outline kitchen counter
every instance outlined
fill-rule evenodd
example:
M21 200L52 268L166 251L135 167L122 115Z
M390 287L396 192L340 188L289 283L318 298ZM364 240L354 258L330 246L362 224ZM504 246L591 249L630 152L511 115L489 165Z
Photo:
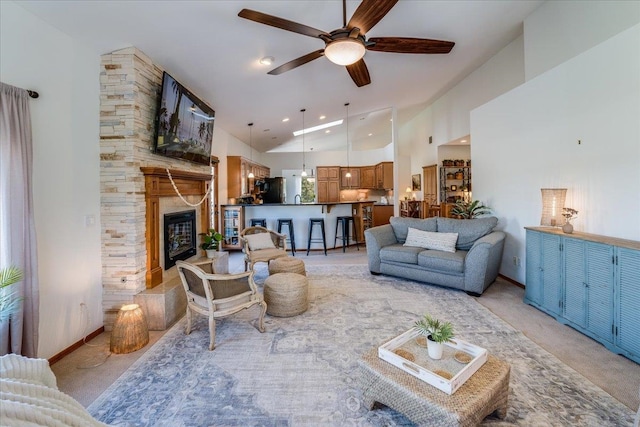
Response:
M324 203L314 203L294 204L290 203L280 204L231 204L221 205L225 207L241 207L243 212L241 216L243 223L238 225L241 229L250 225L251 219L258 218L265 219L269 229L277 231L277 221L282 218L292 219L295 234L296 246L296 252L306 250L309 237L309 218L324 218L327 248L333 248L336 239L337 217L342 216L356 216L356 223L361 230L363 221L371 222L370 214L364 218L357 213L362 212L366 204L373 209L374 201L367 201L351 201ZM358 238L360 245L364 245L364 236L360 232ZM320 249L322 245L314 244L311 249ZM315 229L314 238L319 237L319 229Z

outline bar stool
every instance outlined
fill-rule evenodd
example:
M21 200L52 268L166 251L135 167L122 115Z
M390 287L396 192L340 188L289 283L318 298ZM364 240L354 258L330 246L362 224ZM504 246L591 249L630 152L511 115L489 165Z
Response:
M294 233L293 222L291 218L278 218L277 221L277 232L282 234L282 225L286 225L288 229L288 236L291 248L292 256L295 256L295 251L296 247L295 242L295 237Z
M359 250L357 231L355 225L355 220L353 216L339 216L337 218L335 235L334 244L334 250L336 247L336 243L339 237L342 239L342 248L344 253L348 245L349 247L350 229L350 223L352 224L353 236L353 240L356 244L356 248ZM341 228L342 235L340 237L338 234L338 229Z
M261 226L267 228L266 221L266 219L264 218L252 218L250 221L250 226Z
M309 221L308 245L307 248L307 257L309 254L311 243L318 243L322 242L325 256L327 255L326 239L324 223L324 218L310 218ZM316 238L312 238L313 228L315 225L319 225L321 230L322 236Z

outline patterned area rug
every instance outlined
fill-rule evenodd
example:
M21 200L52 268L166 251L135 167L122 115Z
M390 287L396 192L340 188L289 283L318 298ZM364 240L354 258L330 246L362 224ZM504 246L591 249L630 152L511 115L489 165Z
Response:
M265 317L266 333L260 334L254 326L255 308L217 322L216 350L209 352L207 322L202 316L196 316L196 329L188 337L184 333L185 318L169 331L89 407L91 414L104 423L141 426L408 426L413 424L400 413L384 406L370 411L363 407L356 379L360 355L411 328L414 322L426 312L453 323L457 337L480 346L511 364L509 413L504 420L488 417L482 425L503 426L620 426L632 424L633 415L630 410L521 334L464 293L395 278L370 275L366 266L343 266L332 267L312 266L307 268L310 285L310 309L302 315L289 318ZM267 274L265 268L257 270L256 281L261 286Z

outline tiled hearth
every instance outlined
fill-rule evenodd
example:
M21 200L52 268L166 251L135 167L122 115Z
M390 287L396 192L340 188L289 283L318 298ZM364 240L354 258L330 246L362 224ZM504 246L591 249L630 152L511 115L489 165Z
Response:
M150 167L210 175L211 167L158 156L151 152L156 104L163 71L138 49L131 47L102 56L101 73L100 127L102 268L104 328L110 331L116 313L123 304L134 302L134 296L147 289L148 267L147 214L145 180L141 167ZM189 209L177 196L171 197L160 197L158 215ZM165 281L177 276L174 267L167 271L158 271ZM202 229L201 210L197 208L197 230ZM199 201L201 197L195 194L186 199L191 203ZM165 303L169 305L174 304L173 300Z

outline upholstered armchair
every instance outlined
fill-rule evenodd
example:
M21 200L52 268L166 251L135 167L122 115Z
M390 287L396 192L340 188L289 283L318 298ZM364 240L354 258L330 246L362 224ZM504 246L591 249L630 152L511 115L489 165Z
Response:
M271 260L288 256L286 249L286 236L261 226L255 226L246 228L240 232L240 237L242 245L242 249L245 254L245 270L250 269L252 270L255 263L260 262L265 262L268 264Z
M190 335L193 311L207 317L209 321L210 341L209 349L214 350L215 334L216 329L215 319L228 316L258 304L260 311L257 324L258 331L264 332L264 317L267 306L258 290L253 278L253 271L236 274L209 274L196 265L177 260L176 264L187 298L187 307L186 312L187 322L185 333Z

